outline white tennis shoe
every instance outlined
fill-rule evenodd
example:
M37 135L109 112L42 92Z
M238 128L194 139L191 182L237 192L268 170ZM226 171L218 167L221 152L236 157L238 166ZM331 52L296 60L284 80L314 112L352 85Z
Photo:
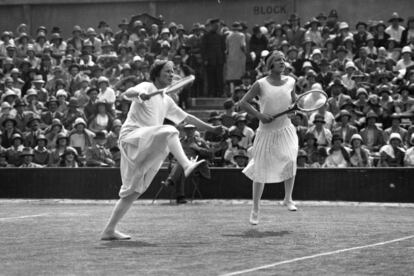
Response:
M292 201L286 201L285 199L282 203L283 206L286 206L289 211L297 211L297 208L294 202Z
M257 212L251 211L250 218L249 220L250 224L255 225L257 225L259 222L259 213Z
M190 161L190 165L184 170L184 174L186 178L190 176L193 171L200 165L205 162L207 161L203 159L198 161L197 162L197 157L195 158L191 158Z

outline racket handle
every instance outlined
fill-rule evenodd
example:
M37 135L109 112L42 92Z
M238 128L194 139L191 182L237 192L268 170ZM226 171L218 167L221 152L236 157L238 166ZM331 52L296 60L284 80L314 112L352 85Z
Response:
M295 108L291 108L287 110L277 114L273 116L273 119L275 119L281 116L291 112L297 109Z

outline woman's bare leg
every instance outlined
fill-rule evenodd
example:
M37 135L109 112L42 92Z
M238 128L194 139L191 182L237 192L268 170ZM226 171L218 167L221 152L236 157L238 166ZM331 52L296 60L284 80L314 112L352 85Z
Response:
M283 204L288 207L288 210L292 211L296 211L297 209L293 201L292 196L294 185L295 180L295 176L294 176L291 178L287 179L284 183L285 191L285 195L284 199Z
M259 222L259 216L260 200L262 196L264 188L264 183L254 182L253 181L252 187L253 185L253 190L252 197L253 203L252 210L250 216L249 222L253 225L257 225Z
M102 233L101 240L117 240L130 239L130 236L124 234L116 230L116 226L130 208L135 200L139 197L140 193L135 192L130 195L126 197L119 199L116 204L107 225Z

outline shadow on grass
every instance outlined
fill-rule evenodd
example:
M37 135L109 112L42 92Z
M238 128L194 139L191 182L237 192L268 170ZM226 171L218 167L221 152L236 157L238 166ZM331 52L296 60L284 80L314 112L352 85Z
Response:
M249 238L261 238L276 237L280 237L291 234L293 232L291 231L261 231L263 232L253 229L251 230L245 231L244 233L240 234L225 234L222 236L229 237Z
M98 249L111 248L118 248L137 247L135 248L144 247L155 247L159 246L157 244L149 243L141 241L130 241L126 240L124 241L110 241L102 243L100 247L98 247Z

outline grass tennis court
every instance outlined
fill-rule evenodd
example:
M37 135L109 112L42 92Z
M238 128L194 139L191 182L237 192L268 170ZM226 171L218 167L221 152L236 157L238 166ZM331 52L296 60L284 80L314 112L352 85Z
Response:
M113 201L68 201L46 200L42 201L2 200L0 204L1 249L0 262L0 274L6 275L223 275L410 275L414 270L414 205L338 204L321 204L313 202L299 202L299 212L289 212L275 201L263 202L260 225L249 226L248 219L251 206L249 201L199 201L181 206L171 205L164 201L152 205L147 201L139 201L120 224L120 230L132 235L132 240L112 242L99 240L99 235L113 207ZM264 270L258 268L268 265Z

